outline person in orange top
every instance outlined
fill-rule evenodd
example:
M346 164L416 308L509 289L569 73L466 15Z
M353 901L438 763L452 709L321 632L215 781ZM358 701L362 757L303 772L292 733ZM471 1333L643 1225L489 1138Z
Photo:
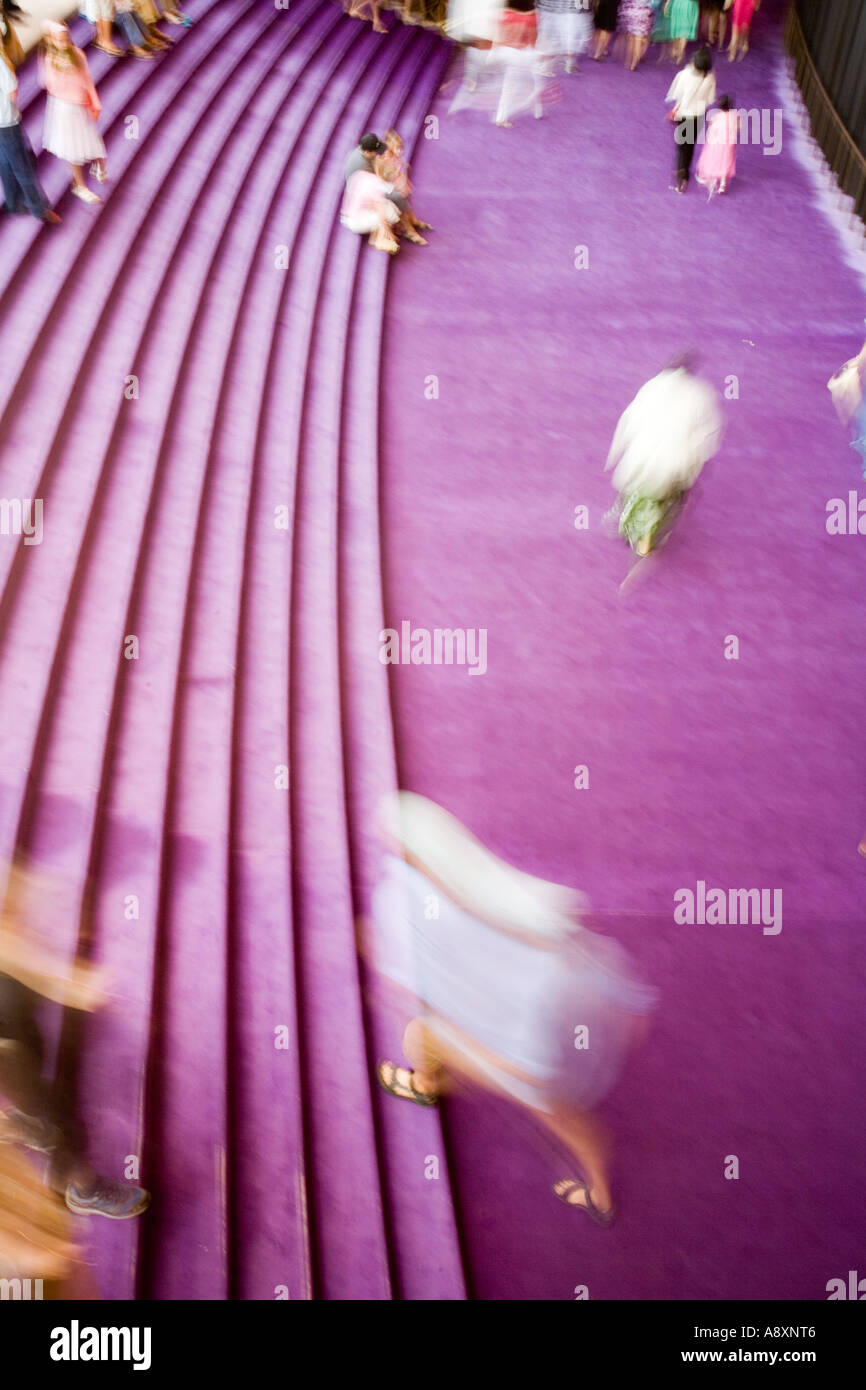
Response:
M72 193L88 204L102 201L85 183L83 166L93 160L92 171L101 184L107 180L105 145L97 127L101 105L92 80L84 53L75 46L65 25L46 20L42 26L42 39L39 55L39 79L48 94L42 147L69 163L72 171Z

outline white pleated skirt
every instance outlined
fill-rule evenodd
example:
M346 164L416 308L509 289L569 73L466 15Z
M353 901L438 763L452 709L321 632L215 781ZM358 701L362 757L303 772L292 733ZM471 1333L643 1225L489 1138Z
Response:
M588 50L592 39L593 27L591 14L574 12L558 13L536 8L538 30L536 52L550 56L562 54L571 56L583 54Z
M80 165L106 157L106 149L96 123L84 108L49 95L47 99L43 143L43 148L63 160L73 164Z

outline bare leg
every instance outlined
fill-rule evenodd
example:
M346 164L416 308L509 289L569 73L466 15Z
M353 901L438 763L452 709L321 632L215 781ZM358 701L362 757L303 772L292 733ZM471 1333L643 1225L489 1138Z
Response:
M70 164L70 168L72 172L72 182L75 187L81 188L86 187L83 170L83 166Z
M371 234L368 242L375 249L387 251L391 254L400 248L392 226L388 219L384 208L380 207L376 209L377 226Z
M608 1212L613 1204L609 1175L609 1160L610 1140L601 1122L594 1115L561 1105L551 1113L537 1112L541 1123L562 1142L574 1157L587 1184L592 1202L602 1212ZM585 1205L584 1193L577 1191L568 1199L575 1205Z
M410 209L402 214L399 222L396 225L399 230L409 241L419 245L427 245L428 243L425 238L421 236L416 226L416 220Z
M443 1069L441 1057L428 1030L421 1019L414 1019L407 1025L403 1039L403 1053L413 1066L415 1087L424 1094L441 1094L443 1086Z
M594 1115L560 1103L549 1113L532 1109L532 1113L573 1155L587 1184L592 1202L603 1213L612 1208L608 1158L610 1142L606 1129ZM441 1095L447 1087L447 1074L461 1075L486 1089L498 1092L498 1088L460 1052L433 1035L422 1019L415 1018L409 1023L404 1033L403 1050L412 1067L412 1084L418 1093ZM586 1205L579 1190L570 1199L574 1205Z
M109 20L96 20L97 38L97 43L99 47L116 56L122 55L123 51L114 44L112 37L112 22Z

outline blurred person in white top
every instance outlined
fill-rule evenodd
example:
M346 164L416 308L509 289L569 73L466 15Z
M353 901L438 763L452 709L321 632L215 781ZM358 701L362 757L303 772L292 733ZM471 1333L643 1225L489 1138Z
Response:
M709 384L694 374L694 355L687 351L644 385L623 413L616 429L605 468L614 470L612 481L619 498L614 508L620 534L640 557L647 555L663 538L706 462L716 454L722 438L722 419L717 394Z

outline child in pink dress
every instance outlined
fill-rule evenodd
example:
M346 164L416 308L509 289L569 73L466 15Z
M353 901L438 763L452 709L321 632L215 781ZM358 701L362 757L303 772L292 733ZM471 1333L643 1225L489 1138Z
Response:
M710 119L707 126L705 146L700 157L696 176L699 183L709 187L709 198L715 193L725 193L729 181L735 175L738 134L738 112L731 109L730 98L726 95L719 99L719 109Z
M73 44L67 25L44 20L38 61L40 82L47 92L43 148L70 165L72 177L72 192L83 201L90 204L102 202L100 197L87 187L84 177L84 165L92 162L92 169L101 184L107 180L105 146L97 127L101 107L84 53Z
M744 57L749 47L748 39L754 13L759 8L760 0L733 0L732 14L732 36L728 56L730 61Z

